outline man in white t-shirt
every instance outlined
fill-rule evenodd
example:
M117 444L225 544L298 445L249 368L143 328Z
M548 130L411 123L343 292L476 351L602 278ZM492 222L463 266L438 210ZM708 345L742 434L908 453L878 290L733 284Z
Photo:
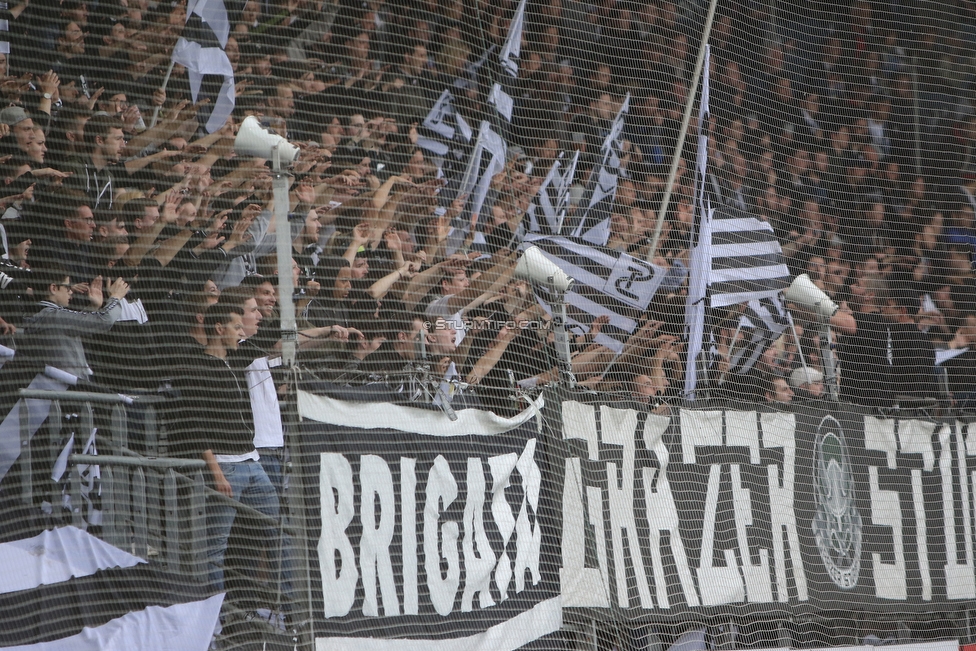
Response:
M271 369L280 364L280 355L274 355L255 344L252 339L257 332L263 316L251 287L235 287L223 291L220 301L238 305L243 309L244 339L231 355L231 361L234 367L244 372L252 408L254 431L254 445L260 456L260 462L281 498L283 491L284 436L277 390Z

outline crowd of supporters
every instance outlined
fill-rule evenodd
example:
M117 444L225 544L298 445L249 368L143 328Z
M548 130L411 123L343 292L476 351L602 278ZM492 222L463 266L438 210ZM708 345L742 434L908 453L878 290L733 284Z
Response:
M506 415L525 407L520 395L559 378L551 318L514 270L530 207L559 152L581 152L568 210L576 215L614 117L630 94L608 246L666 268L665 280L620 352L595 343L610 315L596 317L586 332L571 332L572 368L579 385L636 400L661 413L682 396L685 361L684 316L695 209L695 138L687 139L658 248L650 250L701 38L707 4L688 0L532 0L526 13L505 168L494 176L481 214L468 215L464 197L451 196L430 151L418 146L422 122L445 88L468 125L497 119L488 98L517 3L512 0L227 0L231 25L225 51L234 70L236 107L224 126L206 131L220 79L206 77L194 103L187 70L169 61L187 20L185 4L131 0L13 0L4 7L11 53L0 56L0 341L16 353L0 372L0 387L16 390L48 366L118 392L178 395L170 420L172 452L204 458L215 489L277 519L286 457L280 399L295 387L276 365L280 350L277 238L290 242L298 328L298 361L310 376L380 399L484 407ZM774 227L793 275L804 273L840 307L826 331L816 317L795 309L796 330L768 343L748 373L738 378L729 361L746 339L738 306L710 313L706 360L712 385L735 397L778 404L824 399L831 366L822 356L836 354L842 400L884 408L903 398L945 398L961 409L971 405L976 374L976 126L973 3L944 3L930 16L896 2L767 3L721 0L712 31L710 147L705 185L712 202L752 213ZM287 233L277 230L269 162L234 155L236 129L251 114L302 149L291 169ZM218 586L235 510L225 504L211 509L207 534L210 579ZM288 544L282 558L268 554L289 584ZM474 225L458 238L458 222Z
M442 196L436 161L418 145L418 125L446 87L469 125L494 115L486 97L498 72L496 59L517 3L452 0L227 2L231 26L226 51L235 73L236 108L225 126L207 134L208 100L192 103L187 70L176 64L164 87L172 50L186 22L186 5L133 0L9 3L10 55L0 55L0 196L4 279L0 320L9 347L31 351L34 364L60 361L31 335L36 312L53 307L102 314L114 327L83 329L72 371L118 391L151 391L178 380L187 352L205 349L215 323L205 317L214 303L233 303L254 320L250 358L274 355L278 342L276 238L292 242L301 364L340 384L385 383L408 399L466 399L499 411L518 409L517 392L553 380L556 366L548 317L513 270L527 209L559 151L581 151L569 212L573 214L613 117L629 92L630 108L608 246L668 268L666 281L620 356L592 342L605 320L573 335L574 371L581 384L650 402L682 395L683 315L694 214L694 137L687 142L657 251L649 250L704 25L704 4L688 1L549 0L528 3L506 165L492 180L488 201L461 247L449 245L456 217L469 221L464 202ZM805 273L852 317L835 330L843 398L882 407L896 395L936 396L935 350L963 350L947 364L948 390L958 405L968 403L976 355L976 300L973 273L976 164L972 6L963 2L926 15L900 5L859 0L773 16L763 3L720 2L711 37L711 146L707 184L712 200L749 211L774 226L794 274ZM749 382L734 384L757 399L781 402L823 395L822 330L799 318L799 343L784 335L763 353ZM249 114L302 147L289 190L290 233L275 232L270 173L266 161L234 156L236 126ZM736 308L714 313L710 361L720 375L741 333ZM400 373L424 362L431 381L425 385Z

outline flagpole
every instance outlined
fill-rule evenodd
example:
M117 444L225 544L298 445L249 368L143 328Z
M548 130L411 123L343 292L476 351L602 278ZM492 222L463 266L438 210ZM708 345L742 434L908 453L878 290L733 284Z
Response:
M792 315L789 310L786 310L787 317L800 358L801 364L804 371L804 377L808 379L810 377L805 357Z
M687 366L685 378L685 400L691 402L695 402L699 371L699 356L702 352L705 324L710 299L709 280L711 265L711 257L712 217L709 200L705 192L705 173L707 169L707 136L700 135L699 139L695 173L696 189L697 217L694 223L689 261L688 293L685 319L687 334ZM707 94L704 94L700 105L700 129L708 109ZM654 251L652 246L648 254L648 259L653 261Z
M839 401L839 390L836 366L832 345L829 319L827 322L821 324L820 330L821 344L821 361L824 372L824 383L827 389L830 400L835 401Z
M669 176L666 183L664 195L659 209L658 218L652 240L648 252L647 261L651 261L655 256L663 226L663 222L668 209L679 162L684 145L693 105L702 71L706 48L713 22L716 8L717 0L710 0L708 11L691 83L689 87L688 97L672 160Z
M596 192L596 188L599 183L599 171L606 166L610 156L610 152L608 149L604 154L603 158L600 164L591 168L587 183L587 191L583 198L587 204L585 210L581 216L581 224L588 217L592 207L591 205L593 196ZM581 204L584 202L581 199Z
M471 182L471 178L476 164L476 160L480 162L480 149L483 148L483 127L479 127L479 132L469 158L461 183L459 191L459 196L467 191L467 185Z
M559 192L557 196L558 201L557 205L558 209L558 222L556 234L561 236L568 210L568 199L569 189L572 184L576 171L580 154L580 150L577 149L574 153L569 165L565 170L562 176L562 180L557 189Z
M723 371L718 379L716 384L720 387L724 385L726 377L730 370L736 343L737 343L738 337L742 329L743 321L741 317L740 318L737 327L729 344L729 350L728 354L729 366Z
M171 58L167 71L165 75L160 89L165 93L170 77L175 65L175 61ZM154 108L153 114L150 126L151 129L156 126L161 107L157 105Z

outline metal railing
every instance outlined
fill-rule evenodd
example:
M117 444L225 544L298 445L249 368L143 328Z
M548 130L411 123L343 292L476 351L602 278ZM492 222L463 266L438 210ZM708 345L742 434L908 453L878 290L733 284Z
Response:
M70 485L73 526L87 528L82 509L81 475L80 467L84 465L99 465L101 475L101 537L107 542L144 559L161 562L168 570L188 575L201 582L206 574L206 487L203 474L206 462L196 459L150 459L126 456L73 454L70 458L72 466ZM189 490L180 495L180 483L189 485Z
M76 431L88 435L96 425L94 404L111 408L106 430L98 430L96 447L109 454L72 454L68 457L70 518L72 525L87 530L91 527L85 512L87 501L83 491L83 468L98 465L100 477L100 538L147 561L160 563L167 569L203 582L207 577L206 559L207 555L206 504L208 500L230 506L253 521L282 530L300 541L301 531L207 487L205 479L206 463L201 459L146 456L129 449L129 408L138 405L142 411L141 449L156 451L167 447L157 427L156 407L166 401L160 396L133 396L75 391L23 390L18 393L23 400L42 400L51 402L44 434L48 441L59 441L65 437L65 404L78 415ZM22 501L29 504L35 500L35 478L32 473L32 441L27 408L20 409L21 454L20 492ZM51 481L50 494L41 496L52 505L62 504L61 485ZM57 459L58 450L52 446L37 446L49 449L51 468Z
M38 480L33 475L35 455L44 453L53 468L60 450L50 443L65 439L70 424L64 414L76 414L75 440L89 436L96 426L95 408L100 405L110 410L105 426L96 431L96 449L109 454L71 454L67 459L69 476L68 491L71 525L87 530L94 524L100 524L99 536L109 543L148 561L162 563L168 570L182 573L200 581L205 577L206 531L204 461L199 459L144 457L130 449L129 409L137 405L140 411L140 449L155 452L161 447L155 408L166 400L158 396L128 396L95 392L34 390L24 389L19 392L21 400L49 401L50 409L43 430L44 444L33 445L26 402L20 408L20 494L23 502L32 503L37 496L49 502L54 510L62 502L63 484L50 482L49 494L34 496ZM82 470L87 466L99 466L100 520L90 523L86 517Z
M157 418L157 412L168 400L160 395L129 396L78 391L25 390L20 390L20 498L29 505L44 500L51 505L49 516L34 516L50 527L67 521L136 556L207 589L211 569L208 565L207 502L231 506L252 522L279 531L278 556L286 534L294 541L293 559L304 567L295 578L297 588L308 583L307 560L302 549L306 539L301 530L249 507L206 486L206 464L202 459L168 457L166 418ZM230 568L225 568L225 578L242 578L247 589L243 602L227 597L222 610L232 620L249 622L253 596L262 595L280 612L287 600L277 579L268 584ZM269 624L251 623L251 633L269 641L285 635L292 647L298 643L298 637ZM97 453L64 454L60 449L71 434L83 442L94 433ZM36 433L31 431L29 401L47 401L47 420ZM53 466L60 456L69 481L46 481L54 477L34 476L32 468ZM308 605L291 602L290 621L307 621ZM93 466L98 468L98 484L91 483ZM99 518L92 518L94 506L100 506ZM62 504L70 504L70 512L61 510ZM99 495L92 501L92 490Z

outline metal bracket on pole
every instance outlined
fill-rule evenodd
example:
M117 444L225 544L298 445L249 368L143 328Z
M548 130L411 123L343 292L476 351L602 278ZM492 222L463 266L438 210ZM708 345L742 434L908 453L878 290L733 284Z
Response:
M569 336L567 329L567 315L565 294L561 292L553 292L557 299L555 309L553 309L552 320L555 341L554 342L560 369L561 382L569 389L576 387L576 380L572 371L571 350Z
M831 340L831 333L829 323L823 323L820 328L821 344L821 354L823 367L825 372L824 383L827 389L830 400L835 401L839 401L839 393L838 382Z

